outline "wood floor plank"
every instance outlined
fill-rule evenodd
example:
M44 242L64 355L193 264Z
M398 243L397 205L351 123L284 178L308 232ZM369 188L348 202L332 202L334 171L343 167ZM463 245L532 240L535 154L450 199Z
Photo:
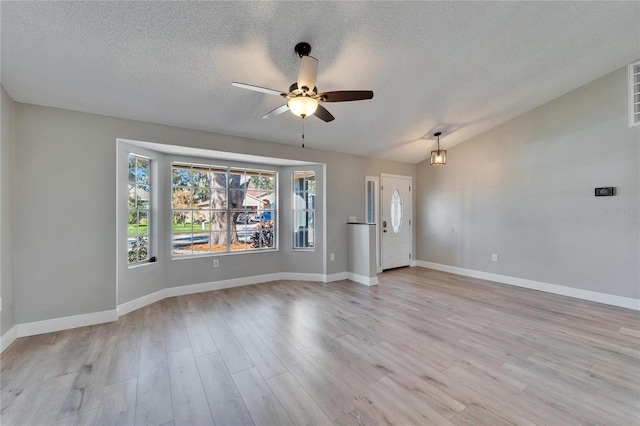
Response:
M137 378L110 385L105 386L103 390L103 394L100 407L95 424L97 426L126 425L133 425L135 421Z
M118 335L115 345L107 377L107 384L113 384L128 380L133 378L137 378L138 374L140 351L140 343L138 337L127 333L127 330L122 330Z
M330 424L331 421L313 399L295 379L289 372L267 379L268 384L291 418L296 425L316 425L320 426Z
M164 328L164 338L167 351L171 351L189 347L191 343L188 336L184 322L184 317L179 308L177 298L169 298L161 301L162 311L162 316Z
M224 360L229 372L233 373L250 368L254 365L251 359L228 326L224 321L216 319L206 321L206 325L219 351L218 351Z
M267 345L289 371L313 398L328 416L332 421L352 411L355 407L350 400L352 396L345 390L339 388L332 383L305 358L302 354L297 351L283 338L275 338L264 341Z
M234 381L229 373L220 353L216 352L215 353L204 355L196 359L197 366L213 418L216 425L225 425L229 424L238 425L253 425L254 423L241 396L238 391Z
M229 327L248 355L258 370L265 379L286 372L287 370L280 361L266 345L243 320L237 321L228 322Z
M56 420L54 424L56 426L90 426L95 425L99 409L100 408L95 408L90 410L79 412L70 416Z
M174 420L177 425L213 425L214 423L193 352L190 348L184 348L179 350L170 352L167 354Z
M293 425L293 422L280 402L273 393L271 389L255 367L231 375L254 421L258 425Z
M167 357L164 341L157 341L152 343L141 346L140 363L136 399L135 420L135 424L140 425L147 425L151 424L160 425L173 420L172 402L169 381L169 375Z
M84 411L99 407L103 388L106 385L108 369L110 365L117 336L109 336L104 338L95 340L92 344L88 354L77 374L70 391L65 400L57 418L62 418L74 415Z
M209 332L209 331L204 322L199 315L193 315L185 317L185 325L190 344L194 355L197 357L206 354L216 352L218 349Z

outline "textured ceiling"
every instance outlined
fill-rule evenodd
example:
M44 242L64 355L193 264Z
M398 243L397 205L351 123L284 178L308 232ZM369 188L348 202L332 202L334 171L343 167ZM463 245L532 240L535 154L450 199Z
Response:
M337 119L327 124L314 117L305 120L306 146L418 163L427 157L434 144L429 134L442 130L441 144L445 149L589 82L640 57L640 2L189 2L1 2L1 82L15 101L134 119L291 144L300 144L301 120L289 113L265 121L259 117L283 103L281 98L231 87L233 80L286 91L297 75L299 60L292 50L297 41L308 41L312 46L312 55L319 59L318 87L319 91L371 89L375 92L374 100L325 105Z

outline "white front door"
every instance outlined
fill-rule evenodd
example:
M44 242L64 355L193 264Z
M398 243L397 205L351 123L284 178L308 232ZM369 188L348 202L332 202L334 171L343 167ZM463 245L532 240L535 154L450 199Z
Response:
M381 195L382 209L382 270L386 269L409 266L411 261L412 234L411 227L411 194L410 190L411 178L403 176L382 175Z

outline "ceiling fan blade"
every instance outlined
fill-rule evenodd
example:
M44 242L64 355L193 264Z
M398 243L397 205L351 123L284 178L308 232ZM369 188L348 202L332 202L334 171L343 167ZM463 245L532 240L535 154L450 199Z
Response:
M246 84L244 83L234 82L233 81L232 86L236 87L250 90L264 93L273 95L286 96L286 93L273 89L266 88L258 86Z
M309 56L304 56L301 58L301 62L297 82L299 88L307 87L308 90L313 90L315 86L316 82L318 67L318 61L316 58Z
M319 100L326 102L341 102L350 101L367 100L373 98L373 91L333 91L321 93L316 96Z
M289 110L289 108L287 104L285 104L269 112L262 117L264 119L270 118L276 116L285 112Z
M324 121L327 122L333 121L335 118L327 109L320 105L319 104L314 114L315 116Z

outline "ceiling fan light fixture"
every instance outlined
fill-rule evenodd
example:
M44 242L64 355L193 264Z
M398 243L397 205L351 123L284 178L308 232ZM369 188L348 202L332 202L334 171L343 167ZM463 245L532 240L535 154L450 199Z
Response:
M439 138L442 132L438 132L433 135L437 137L437 150L431 151L430 160L430 165L446 165L446 150L441 150L439 146Z
M299 96L290 99L287 104L292 113L298 116L303 118L314 114L318 106L318 102L316 99L306 96Z

